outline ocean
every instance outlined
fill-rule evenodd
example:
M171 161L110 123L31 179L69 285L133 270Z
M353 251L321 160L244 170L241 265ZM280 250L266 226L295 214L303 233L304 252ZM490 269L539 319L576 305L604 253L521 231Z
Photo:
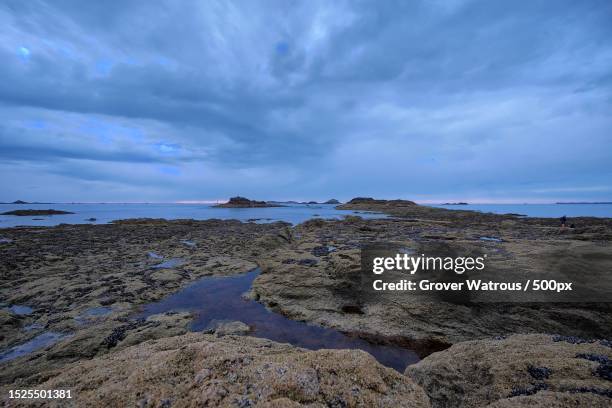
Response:
M0 213L21 209L52 209L73 212L74 214L43 216L22 216L0 215L0 228L19 226L53 226L61 223L74 224L102 224L121 219L138 218L191 219L199 220L214 219L236 219L242 221L267 222L285 221L293 224L297 224L313 218L334 219L340 219L348 215L358 215L364 218L383 218L383 214L345 210L336 210L332 204L288 204L284 207L252 208L214 208L212 204L148 204L144 203L116 204L105 204L101 203L89 204L0 204ZM94 217L96 221L87 221Z
M506 214L511 213L524 215L530 217L544 217L559 218L563 216L572 217L612 217L612 204L470 204L466 205L431 205L435 207L458 210L470 210L500 214Z
M140 218L191 219L201 220L212 219L236 219L242 221L267 222L284 221L293 224L297 224L313 218L340 219L347 215L358 215L364 218L382 218L386 215L361 211L335 210L335 205L321 204L289 204L285 207L232 209L226 208L215 208L210 204L148 204L144 203L116 204L104 203L81 204L62 203L64 204L0 204L0 213L18 209L51 209L69 211L75 214L44 216L28 216L24 217L0 215L0 228L19 226L50 226L66 223L70 224L105 223L121 219ZM551 217L558 218L564 215L568 217L584 216L603 217L612 217L612 204L475 204L471 205L432 205L436 207L458 210L471 210L501 214L514 213L532 217ZM95 221L88 220L95 217Z

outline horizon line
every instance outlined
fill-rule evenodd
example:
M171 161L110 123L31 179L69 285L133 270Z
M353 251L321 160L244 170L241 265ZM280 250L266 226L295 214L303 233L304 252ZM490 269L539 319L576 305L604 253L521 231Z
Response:
M445 204L457 206L466 205L532 205L537 204L541 205L568 204L612 203L612 200L566 200L540 201L518 200L506 201L484 200L471 201L469 200L410 200L401 198L400 200L412 201L420 205L445 205ZM218 199L216 200L187 200L165 201L31 201L33 202L26 201L25 204L14 204L14 202L0 202L0 204L8 205L12 204L16 205L39 204L174 204L187 205L210 204L224 203L229 201L229 199ZM307 200L299 200L292 199L288 200L262 200L268 202L274 202L285 203L290 202L303 203L307 203ZM350 201L340 201L340 204L344 204ZM317 202L317 204L324 204L324 202ZM383 199L386 200L396 200L394 199Z

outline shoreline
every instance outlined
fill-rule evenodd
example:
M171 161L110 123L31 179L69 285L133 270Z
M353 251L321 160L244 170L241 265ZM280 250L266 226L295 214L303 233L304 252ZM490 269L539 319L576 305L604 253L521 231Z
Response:
M260 341L241 336L218 337L209 334L187 333L192 318L186 313L156 315L138 324L125 319L138 307L161 299L206 276L231 276L259 265L262 270L249 291L249 297L287 318L334 329L374 342L424 350L422 361L406 371L405 381L415 381L424 386L430 399L436 398L426 383L435 373L423 376L421 371L457 346L478 348L481 342L497 341L500 347L518 347L534 338L515 335L540 336L536 347L589 348L601 353L600 345L579 346L551 341L553 335L589 339L612 338L611 305L492 304L457 307L446 303L403 305L400 297L391 296L374 302L358 298L350 288L362 245L377 240L413 247L417 243L450 245L459 252L479 248L492 254L491 266L503 268L509 260L523 271L536 270L540 265L532 260L553 259L560 250L595 251L609 257L612 219L585 218L580 228L560 232L557 219L536 219L417 207L390 208L395 217L367 220L353 215L341 220L314 219L292 226L286 222L258 223L229 220L180 220L134 219L105 224L66 224L53 227L1 228L0 235L12 241L1 245L3 277L0 292L4 304L32 307L32 314L16 315L2 310L2 351L45 332L72 333L49 348L3 363L2 388L18 381L23 385L41 384L41 372L53 379L58 369L72 372L91 363L101 371L110 356L147 349L147 340L165 344L178 344L187 337L212 347L225 338L256 356ZM164 269L152 268L162 261L181 258L183 262ZM109 314L95 315L96 308L110 308ZM330 356L335 365L347 364ZM23 331L34 324L42 328ZM581 325L576 325L575 316L581 316ZM484 236L501 240L480 240ZM146 254L164 256L162 260ZM381 210L381 204L369 210Z

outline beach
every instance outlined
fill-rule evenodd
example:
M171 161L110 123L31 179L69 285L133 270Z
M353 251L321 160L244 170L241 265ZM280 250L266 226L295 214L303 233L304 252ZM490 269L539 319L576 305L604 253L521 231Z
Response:
M170 399L176 407L197 401L205 405L282 404L286 395L300 403L332 405L331 396L344 406L379 404L406 406L467 406L504 405L508 399L546 403L570 400L601 407L609 402L609 365L612 322L610 303L541 303L472 301L466 304L450 301L406 302L400 293L374 299L362 296L358 289L361 249L376 241L418 250L442 245L459 253L486 252L488 268L533 274L567 250L593 263L594 268L608 268L612 259L612 218L573 217L574 228L560 228L557 218L536 218L441 209L389 201L352 201L338 209L382 213L386 216L366 220L357 213L338 219L313 218L302 223L272 222L262 223L233 220L187 220L133 219L104 224L6 228L0 230L2 285L1 381L3 390L19 388L69 388L75 391L75 405L104 401L109 404L157 406ZM233 296L266 308L240 326L238 314L205 327L193 325L212 307L194 310L151 306L206 280L236 277L259 268L258 274ZM484 371L495 386L494 392L483 394L468 392ZM546 367L552 372L535 379L528 367ZM153 364L157 379L143 380L138 372L151 370ZM449 381L449 370L476 376ZM181 372L178 388L170 387L172 372ZM207 393L191 394L194 384L206 384ZM476 351L484 353L476 366L468 356ZM352 382L340 381L342 369L352 374ZM526 348L538 351L516 358L511 356ZM329 341L311 342L316 337L331 336ZM306 326L278 321L280 317ZM115 392L120 383L125 392ZM240 313L252 313L251 306Z

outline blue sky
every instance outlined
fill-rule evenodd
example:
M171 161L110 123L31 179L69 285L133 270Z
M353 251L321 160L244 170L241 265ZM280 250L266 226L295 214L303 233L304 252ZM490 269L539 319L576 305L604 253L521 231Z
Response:
M415 199L420 201L541 202L564 200L612 200L612 2L608 1L352 1L103 1L8 1L0 3L0 201L151 201L216 200L239 194L258 199L346 199L356 196Z

